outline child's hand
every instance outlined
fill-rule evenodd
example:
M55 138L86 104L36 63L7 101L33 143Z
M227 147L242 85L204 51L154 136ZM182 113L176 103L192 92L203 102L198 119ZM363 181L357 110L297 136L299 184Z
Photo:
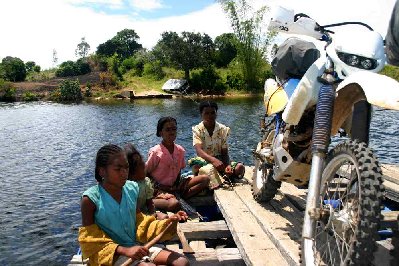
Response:
M146 247L142 246L135 246L127 248L125 256L132 258L133 261L142 259L143 257L148 255L149 253L148 249Z
M173 194L167 193L160 193L162 194L158 194L156 197L156 199L163 199L167 200L172 198L176 198L175 197Z
M184 221L182 222L187 221L188 217L189 216L185 213L187 212L182 211L178 211L178 212L174 214L169 216L169 220L171 221L175 221L179 222L182 221Z
M212 165L220 172L223 172L225 169L223 162L215 158L216 159L212 161Z

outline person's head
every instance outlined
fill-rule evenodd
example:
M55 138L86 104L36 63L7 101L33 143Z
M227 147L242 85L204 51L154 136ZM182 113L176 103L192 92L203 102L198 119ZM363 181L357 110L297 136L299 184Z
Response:
M176 139L177 133L177 123L175 118L171 117L162 117L158 120L156 136L161 137L165 141L172 141L172 142Z
M245 173L245 166L240 162L231 162L225 169L225 174L230 177L239 179L243 178L243 177Z
M125 152L129 165L129 171L128 178L129 180L138 181L142 180L146 177L145 170L145 164L143 159L140 153L139 152L132 143L127 143L124 147Z
M212 124L215 123L217 115L218 107L219 106L215 103L217 102L209 101L202 101L199 106L199 110L201 115L202 120L204 123L208 123Z
M96 156L95 169L95 177L98 182L105 184L105 183L110 184L117 186L123 187L128 177L128 170L129 166L123 149L116 145L112 144L109 144L104 146L99 149Z

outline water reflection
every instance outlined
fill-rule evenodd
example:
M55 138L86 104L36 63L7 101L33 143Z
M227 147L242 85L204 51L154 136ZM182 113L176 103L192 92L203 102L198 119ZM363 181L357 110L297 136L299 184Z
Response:
M30 103L0 104L0 178L2 190L0 197L0 265L32 264L65 265L77 249L77 229L80 223L79 199L83 191L96 182L93 174L95 153L103 145L110 142L122 145L127 142L134 142L145 157L150 147L161 141L156 135L156 124L160 116L170 115L178 119L178 133L177 142L186 148L188 157L195 155L192 145L191 127L200 121L198 103L192 100L182 99L151 99L131 102L112 102L105 104L66 105L51 103ZM252 163L251 151L255 146L259 138L259 118L263 113L264 108L261 98L238 98L234 99L218 99L219 108L218 120L232 128L230 143L232 158L248 164ZM382 110L375 110L372 124L371 145L382 162L399 163L399 146L397 128L398 112Z

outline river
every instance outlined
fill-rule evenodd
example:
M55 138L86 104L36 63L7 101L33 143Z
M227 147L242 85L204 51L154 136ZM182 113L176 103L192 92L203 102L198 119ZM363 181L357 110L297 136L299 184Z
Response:
M145 157L149 148L159 143L160 139L156 135L156 124L160 116L174 116L178 122L178 136L176 142L186 147L186 158L193 156L191 127L200 121L198 103L189 99L149 99L130 102L116 102L90 104L68 105L44 102L0 104L0 180L1 184L0 203L0 265L66 265L78 249L77 230L80 225L80 197L83 191L96 183L94 176L94 161L97 150L107 142L122 145L127 142L133 142ZM259 138L259 119L264 111L262 98L230 98L217 100L219 106L218 121L231 127L232 131L229 141L232 159L242 161L246 164L252 164L251 151L255 146ZM399 143L398 128L399 112L378 109L374 111L371 129L371 146L382 163L399 164Z

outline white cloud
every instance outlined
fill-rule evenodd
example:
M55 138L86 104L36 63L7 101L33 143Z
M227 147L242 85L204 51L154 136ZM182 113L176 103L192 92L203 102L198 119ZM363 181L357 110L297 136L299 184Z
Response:
M157 9L164 7L161 0L131 0L131 2L132 6L140 10L147 10L145 11Z
M92 4L96 4L107 5L108 8L115 9L120 9L124 7L124 5L123 0L69 0L65 1L68 2L72 4L85 4L89 5Z
M206 33L213 38L225 32L231 31L229 21L219 5L215 3L199 11L180 16L175 16L151 20L139 20L136 16L114 15L108 15L101 13L95 13L92 9L70 5L71 1L88 1L86 0L9 0L0 2L1 15L0 20L0 35L2 39L0 43L0 59L6 56L20 57L24 62L34 61L43 68L49 68L52 64L52 50L56 49L60 63L67 60L76 60L74 52L82 37L86 37L86 41L90 44L91 48L90 52L95 52L98 45L112 38L117 32L126 28L135 30L140 37L140 43L147 48L152 48L159 39L162 32L167 31L173 31L177 32L188 31ZM320 0L284 0L284 6L290 6L298 13L306 13L321 24L358 20L367 23L384 36L395 0L336 0L327 8L325 3L321 4ZM269 5L283 2L278 0L255 0ZM121 0L106 1L115 6L122 3Z
M186 31L205 33L214 38L223 33L232 31L228 20L223 12L222 8L218 4L214 4L200 11L190 13L186 15L164 18L148 21L142 21L134 23L134 28L140 37L140 42L147 48L152 48L161 37L162 32L169 31L174 31L178 33Z

